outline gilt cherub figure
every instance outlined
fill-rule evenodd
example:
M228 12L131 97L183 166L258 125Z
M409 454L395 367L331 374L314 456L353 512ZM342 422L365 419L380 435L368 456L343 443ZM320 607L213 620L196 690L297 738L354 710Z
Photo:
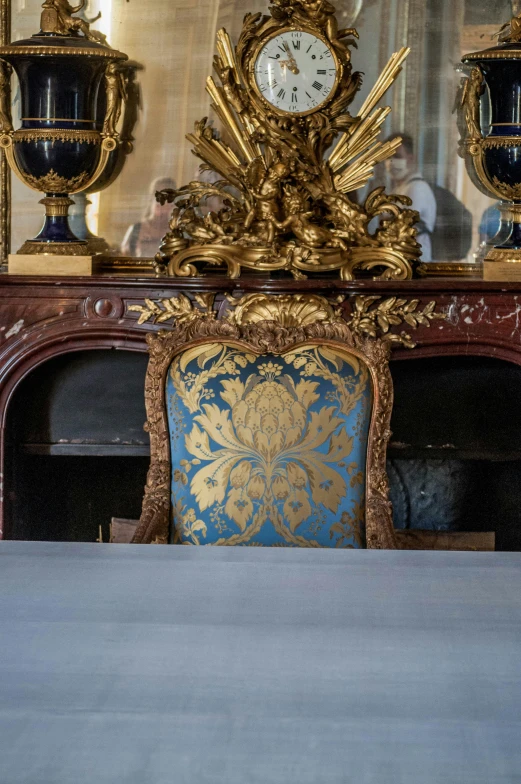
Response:
M103 44L107 46L106 36L100 32L90 30L90 24L83 19L72 16L82 11L86 7L87 0L81 0L77 6L73 6L66 0L45 0L42 6L42 29L46 32L51 32L58 35L68 35L75 32L80 32L89 40Z
M253 166L250 176L254 204L247 216L244 225L246 230L252 228L261 234L262 239L269 245L273 243L275 236L275 227L280 216L281 208L282 182L290 173L290 165L278 158L264 174L260 174L257 166Z
M285 206L288 213L287 217L281 222L274 220L275 226L282 231L290 230L301 244L309 248L317 249L325 247L347 250L347 246L341 238L328 228L314 223L310 220L314 214L312 210L307 210L305 200L297 193L290 193L285 200Z
M342 39L349 37L354 38L359 38L358 31L354 28L350 28L339 30L337 20L335 15L336 10L332 3L327 0L290 0L289 3L284 0L275 0L276 3L283 8L289 5L292 11L292 20L296 22L306 23L310 21L325 32L328 38L334 46L350 57L348 46ZM357 45L354 41L350 40L349 45Z
M517 43L521 41L521 14L516 15L510 21L504 24L497 33L499 43Z

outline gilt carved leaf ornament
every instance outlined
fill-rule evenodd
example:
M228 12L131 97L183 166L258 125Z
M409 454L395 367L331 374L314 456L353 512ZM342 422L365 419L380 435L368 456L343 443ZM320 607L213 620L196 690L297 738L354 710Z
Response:
M417 241L415 225L419 217L406 197L386 194L382 187L372 191L361 205L352 195L369 182L377 164L393 156L401 140L377 141L391 108L376 108L398 76L409 50L403 49L393 55L356 117L348 111L361 86L363 76L352 68L351 51L359 35L354 28L339 30L333 5L327 0L273 0L269 15L247 14L236 48L224 29L218 32L213 75L206 81L213 109L222 129L220 134L204 117L188 137L209 181L195 180L176 190L158 191L157 200L174 205L168 231L156 256L157 269L173 276L189 277L201 274L201 267L225 267L228 277L238 278L244 268L265 272L287 270L296 278L336 270L343 280L352 280L357 270L372 270L385 279L408 279L422 250Z
M284 327L304 328L313 324L316 328L322 323L327 323L329 330L336 329L343 335L347 326L353 336L379 338L386 342L412 348L416 345L409 334L403 330L400 334L392 331L393 327L404 325L410 329L415 329L420 326L429 327L432 321L445 319L447 313L436 313L436 301L431 301L420 310L418 299L409 300L395 297L386 298L376 295L357 295L348 300L349 310L339 308L346 298L341 297L333 304L323 296L306 294L272 296L258 293L246 295L238 299L226 294L228 306L226 321L244 327L261 322L274 322ZM128 310L139 313L138 324L150 323L179 325L202 320L216 320L217 312L214 308L215 294L195 295L194 301L185 295L155 301L147 299L143 305L137 304L129 306Z

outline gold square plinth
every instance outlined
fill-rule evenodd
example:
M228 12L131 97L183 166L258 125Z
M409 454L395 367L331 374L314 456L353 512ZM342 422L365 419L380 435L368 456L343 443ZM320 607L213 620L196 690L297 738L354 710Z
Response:
M497 281L501 282L516 281L521 281L521 251L501 248L493 248L487 255L483 263L483 279L487 281Z
M51 275L84 276L93 274L96 257L91 255L85 256L38 254L40 255L10 254L8 258L8 273L19 275Z
M519 262L491 261L484 260L483 265L483 279L487 281L497 281L501 282L516 281L521 281L521 259Z

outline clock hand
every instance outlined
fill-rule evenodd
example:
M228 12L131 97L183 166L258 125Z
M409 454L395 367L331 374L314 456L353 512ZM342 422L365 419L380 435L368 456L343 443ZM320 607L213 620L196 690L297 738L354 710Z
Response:
M285 50L288 56L290 61L295 68L297 64L287 42L285 41L284 40L283 45Z
M294 74L299 74L300 72L296 65L295 61L285 60L279 60L279 64L286 67Z
M296 75L300 73L297 63L291 51L287 42L283 40L283 46L289 58L289 61L279 61L283 64L287 66L292 73Z

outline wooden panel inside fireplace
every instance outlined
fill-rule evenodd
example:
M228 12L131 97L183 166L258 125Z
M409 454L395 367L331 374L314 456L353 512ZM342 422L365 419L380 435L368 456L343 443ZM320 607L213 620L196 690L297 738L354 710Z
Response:
M101 524L105 542L108 538L110 517L138 518L148 465L149 445L143 426L145 419L143 389L147 358L143 352L92 350L66 354L49 360L31 372L18 386L8 411L5 489L7 538L47 540L95 541ZM500 360L481 357L437 357L391 362L395 388L395 406L392 425L393 433L388 464L396 527L459 531L496 531L496 549L521 550L521 410L517 402L521 397L521 367Z

